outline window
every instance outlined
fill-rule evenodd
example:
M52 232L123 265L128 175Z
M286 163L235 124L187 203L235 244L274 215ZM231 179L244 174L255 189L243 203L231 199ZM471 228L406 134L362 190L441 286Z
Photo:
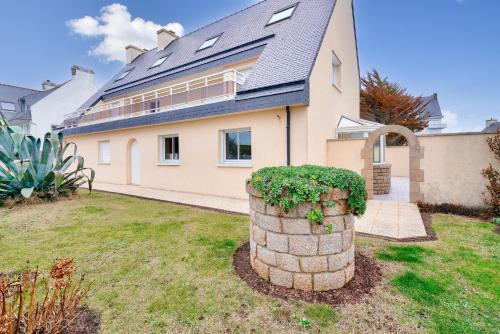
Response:
M289 18L292 16L295 10L297 5L279 11L274 14L273 15L268 22L267 25L270 25L281 21Z
M127 76L131 71L132 70L128 70L124 72L114 81L116 81L121 80Z
M108 141L100 141L99 144L99 163L110 163L111 161L110 142Z
M15 104L11 102L0 102L0 109L6 111L15 111Z
M336 53L332 52L332 84L333 84L338 87L340 87L340 79L341 71L340 73L341 64L340 60L338 58L335 54Z
M180 158L179 151L179 135L170 135L168 136L164 136L160 137L161 139L161 162L166 163L178 163Z
M375 142L373 148L373 162L376 163L384 163L385 161L385 135L381 135Z
M214 37L207 40L199 47L198 51L208 48L212 47L217 41L219 39L220 35L215 37Z
M224 162L248 162L252 159L251 148L251 132L248 128L243 130L229 130L223 131L223 158Z
M169 56L165 56L160 58L152 65L149 67L152 68L159 66L164 63L164 62L167 58Z

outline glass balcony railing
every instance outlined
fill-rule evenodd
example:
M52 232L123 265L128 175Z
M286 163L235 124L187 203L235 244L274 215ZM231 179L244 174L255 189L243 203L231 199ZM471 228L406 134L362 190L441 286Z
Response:
M91 108L79 110L73 113L65 115L64 123L64 127L74 127L99 123L111 121L119 119L142 116L153 113L166 112L184 108L229 100L234 98L239 87L244 83L245 79L244 75L234 70L228 70L226 71L203 77L133 96L120 99L109 103L97 105Z

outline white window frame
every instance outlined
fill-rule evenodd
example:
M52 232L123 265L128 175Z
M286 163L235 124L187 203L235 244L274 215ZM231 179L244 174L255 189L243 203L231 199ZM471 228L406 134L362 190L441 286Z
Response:
M252 147L252 133L251 128L239 128L235 129L226 129L220 131L221 145L221 163L224 165L240 165L247 166L251 165L253 157L253 151L251 159L239 159L240 154L240 150L239 135L238 136L238 141L237 146L238 148L237 159L226 159L226 134L233 133L250 132L251 139L250 144L251 149Z
M341 88L341 67L342 63L334 51L332 51L332 62L331 60L332 68L331 81L332 85L333 85L339 89Z
M156 60L150 67L150 69L153 68L157 67L161 65L165 62L168 57L168 55L161 57Z
M197 51L199 51L213 47L217 42L221 36L222 35L218 35L213 37L212 37L204 41L205 42L201 45Z
M110 164L111 162L111 149L110 140L102 140L98 141L98 163L101 164ZM108 152L108 158L107 160L103 159L104 157L102 148L102 144L107 144Z
M170 138L177 138L177 145L179 145L180 141L180 136L177 134L171 134L167 135L163 135L159 136L160 145L160 149L159 164L166 165L179 165L180 163L180 147L177 147L179 153L178 154L178 158L176 159L165 159L165 139Z
M267 26L286 20L292 17L298 5L299 4L294 4L296 5L290 6L275 12L268 21L266 25ZM290 12L283 16L281 15L284 13L286 12Z

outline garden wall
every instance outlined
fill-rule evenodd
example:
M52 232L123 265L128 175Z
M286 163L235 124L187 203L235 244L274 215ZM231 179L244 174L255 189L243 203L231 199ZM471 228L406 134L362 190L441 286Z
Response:
M481 170L491 164L500 168L498 163L486 144L486 138L492 134L476 133L458 133L452 134L418 135L419 144L424 148L424 157L421 161L421 167L424 171L424 181L422 185L425 202L434 204L449 203L467 206L483 206L482 194L485 190L485 180L481 175ZM361 156L361 150L364 146L366 139L328 140L328 165L351 169L359 173L364 165Z
M323 291L341 288L351 280L354 275L354 216L346 213L348 209L347 200L348 194L335 189L321 198L325 201L333 201L335 205L328 208L323 206L324 219L323 224L310 223L306 216L314 206L310 203L303 203L286 213L274 206L266 205L260 194L252 187L248 185L247 190L250 196L250 262L252 267L259 276L275 285L309 291ZM331 225L333 230L327 231L326 225Z
M387 146L386 149L386 156L385 162L392 164L391 171L391 175L397 177L409 177L409 146Z

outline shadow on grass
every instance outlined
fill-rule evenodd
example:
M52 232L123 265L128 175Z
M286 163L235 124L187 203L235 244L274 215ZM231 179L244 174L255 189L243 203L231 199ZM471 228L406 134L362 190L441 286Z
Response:
M379 251L376 256L379 259L387 261L392 261L410 263L422 263L425 255L430 254L431 251L422 247L413 245L407 246L388 246L383 250Z

